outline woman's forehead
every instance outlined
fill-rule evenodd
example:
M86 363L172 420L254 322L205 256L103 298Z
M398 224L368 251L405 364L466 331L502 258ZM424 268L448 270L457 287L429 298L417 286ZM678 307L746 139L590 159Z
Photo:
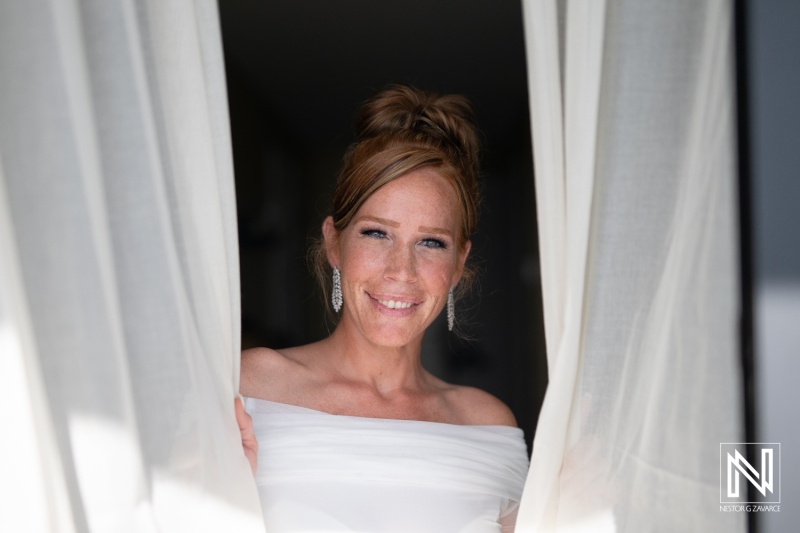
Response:
M356 214L355 220L365 217L379 218L393 223L414 223L418 220L418 225L429 228L436 227L452 231L452 226L458 223L459 215L458 197L454 188L449 180L433 169L418 169L398 178L380 188L367 199Z

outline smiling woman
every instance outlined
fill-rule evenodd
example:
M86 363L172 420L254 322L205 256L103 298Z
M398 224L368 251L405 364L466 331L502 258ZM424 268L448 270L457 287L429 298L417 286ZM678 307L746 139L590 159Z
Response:
M363 337L378 345L403 346L411 342L421 342L421 335L442 310L450 290L459 283L470 246L469 240L458 244L454 237L458 231L458 210L453 187L436 171L422 167L380 188L362 205L355 220L341 232L337 232L332 217L328 217L323 226L328 257L333 266L343 272L342 289L347 320L343 320L343 327L356 326Z
M425 370L420 361L423 334L445 307L453 324L454 290L471 276L466 264L477 219L478 142L470 104L464 97L434 95L406 86L392 86L363 104L357 121L358 141L346 154L333 199L333 214L322 222L323 237L314 253L323 286L333 282L332 301L341 316L333 334L313 344L280 350L257 348L243 352L241 389L259 444L256 479L269 531L496 531L499 524L511 530L527 469L526 446L513 414L500 400L478 389L448 384Z
M325 247L320 242L314 253L318 280L325 291L331 245L337 238L337 234L349 226L357 213L359 219L372 217L372 221L396 228L400 226L400 220L386 222L386 218L378 217L385 205L374 205L394 196L385 192L373 201L373 193L400 178L426 169L430 174L418 183L425 189L405 192L407 215L419 215L418 203L428 200L432 221L418 220L420 231L439 234L445 239L438 241L445 247L445 241L456 247L461 260L458 269L459 278L451 285L456 286L460 278L465 276L465 287L472 276L472 271L464 266L471 245L469 239L477 226L479 197L477 182L479 143L472 107L466 98L454 95L434 97L405 86L396 86L377 94L362 106L356 118L356 131L359 139L346 154L332 202L334 213L322 228L332 223L334 232L325 231ZM364 204L371 200L373 206L364 211ZM435 191L436 198L426 198Z

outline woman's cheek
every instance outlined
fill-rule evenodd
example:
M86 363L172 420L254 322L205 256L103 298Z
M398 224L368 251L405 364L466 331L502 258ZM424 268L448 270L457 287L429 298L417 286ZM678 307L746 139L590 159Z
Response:
M455 270L455 265L452 257L443 255L431 257L431 253L418 261L418 270L423 271L426 279L436 284L440 290L449 290L449 286Z
M381 270L386 261L386 249L373 243L360 243L352 248L346 258L349 265L357 268L357 272L373 272L377 270Z

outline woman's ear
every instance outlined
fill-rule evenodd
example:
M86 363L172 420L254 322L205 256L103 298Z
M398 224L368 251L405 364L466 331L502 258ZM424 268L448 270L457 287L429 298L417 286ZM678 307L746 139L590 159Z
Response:
M339 241L339 232L335 229L332 216L328 216L323 222L322 227L322 232L324 240L326 253L329 264L333 267L339 267L341 258L340 256Z
M455 287L460 280L463 274L465 266L466 260L468 256L471 249L471 241L467 240L458 252L456 271L453 280L452 286Z

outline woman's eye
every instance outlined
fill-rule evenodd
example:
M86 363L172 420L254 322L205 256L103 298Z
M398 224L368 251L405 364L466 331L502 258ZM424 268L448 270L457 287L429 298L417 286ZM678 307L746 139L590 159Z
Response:
M422 245L429 248L440 248L445 249L447 248L446 244L442 241L437 239L426 239L422 241Z
M361 235L378 238L382 238L386 237L386 235L383 231L375 229L365 229L360 231Z

